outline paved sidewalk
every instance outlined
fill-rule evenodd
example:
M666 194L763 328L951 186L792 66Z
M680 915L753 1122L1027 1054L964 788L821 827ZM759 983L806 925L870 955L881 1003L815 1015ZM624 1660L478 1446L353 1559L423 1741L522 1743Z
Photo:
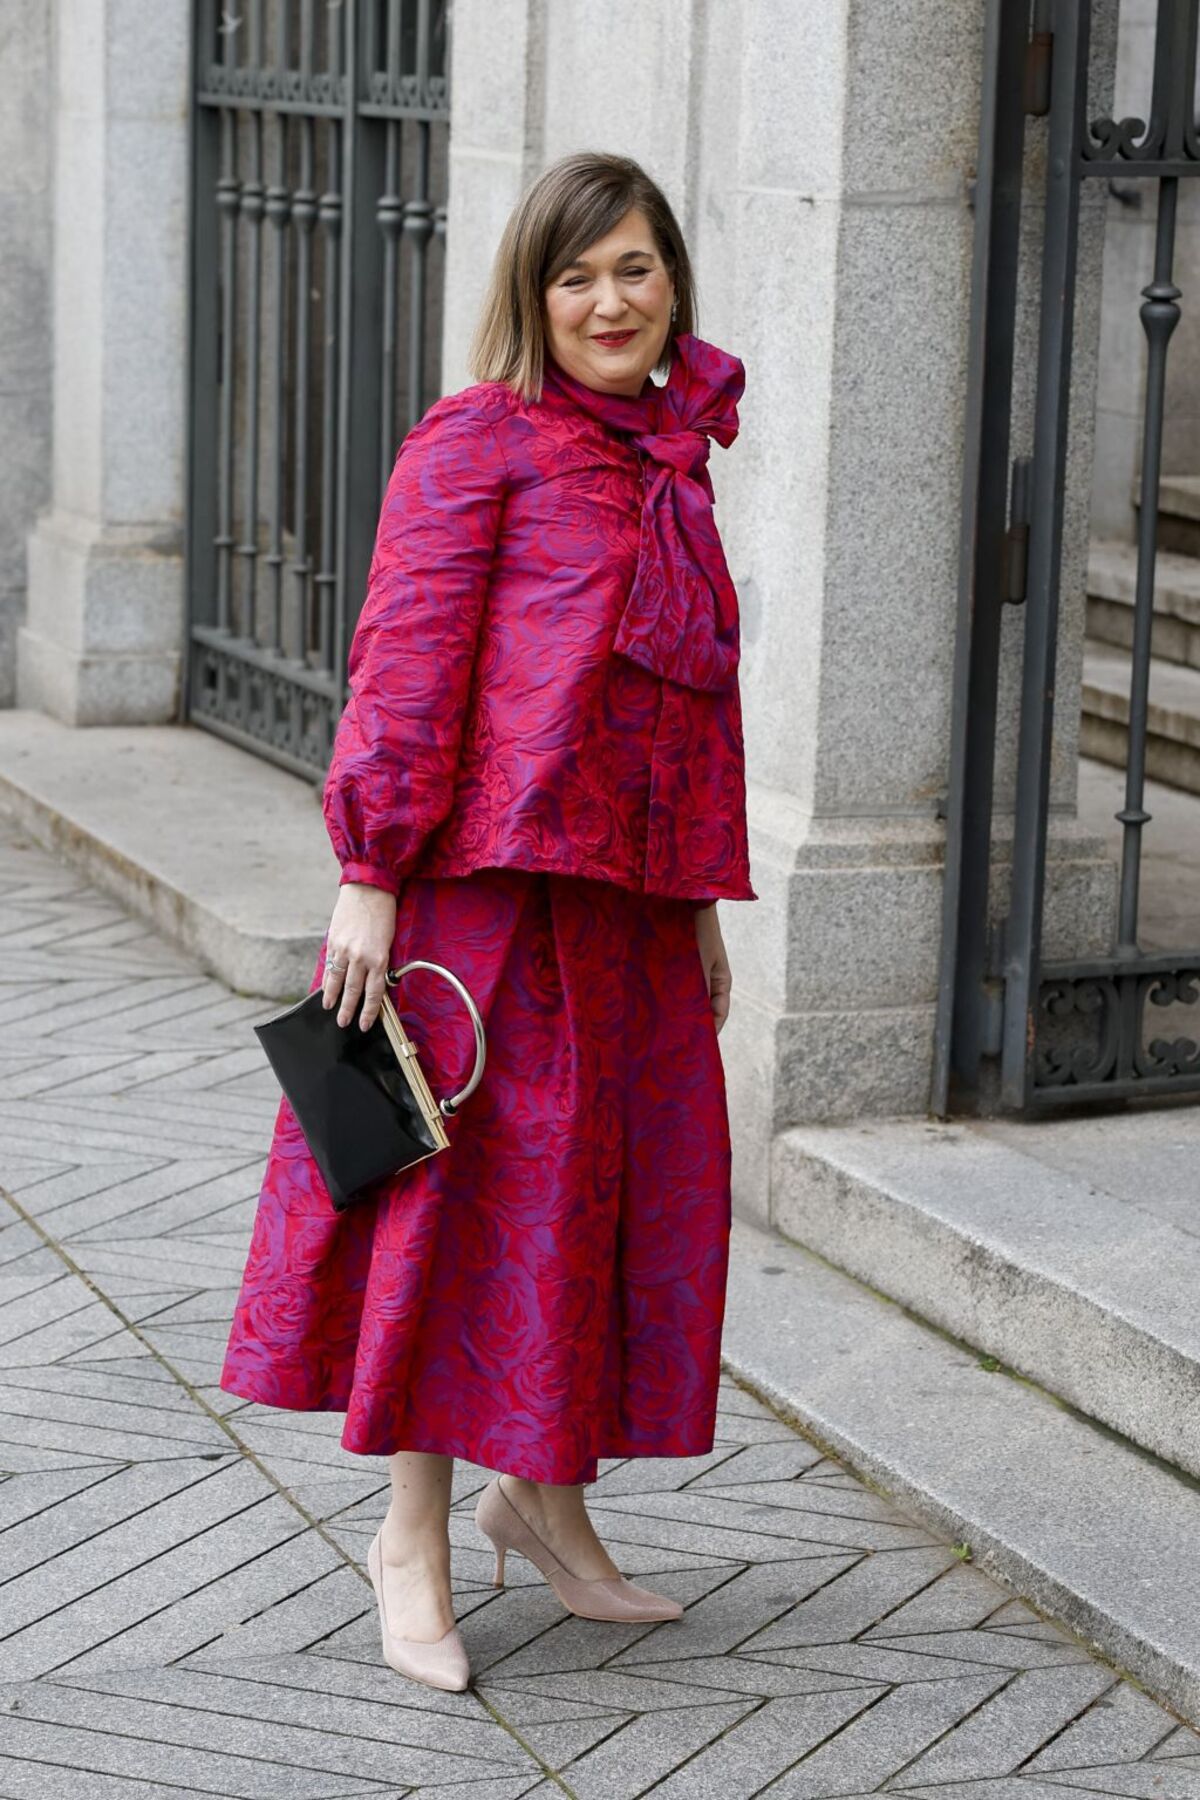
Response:
M223 1395L216 1383L277 1094L249 1026L274 1007L236 996L0 821L0 1179L7 1190L0 1238L0 1800L213 1795L334 1800L419 1793L442 1799L750 1800L895 1792L953 1800L1063 1800L1068 1793L1200 1797L1200 1737L727 1382L716 1448L706 1459L604 1464L590 1504L625 1572L658 1581L689 1603L680 1624L614 1627L571 1619L529 1565L510 1558L508 1588L497 1594L469 1510L488 1473L460 1464L453 1521L457 1609L477 1678L473 1692L446 1696L404 1681L382 1662L364 1552L385 1504L386 1463L340 1450L341 1415L293 1415Z

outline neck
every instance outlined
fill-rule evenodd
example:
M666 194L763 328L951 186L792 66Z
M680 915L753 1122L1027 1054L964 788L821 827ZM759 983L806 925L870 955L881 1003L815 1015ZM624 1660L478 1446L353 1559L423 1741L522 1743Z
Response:
M584 379L582 375L564 367L547 344L545 356L545 367L558 376L582 389L598 395L624 399L639 400L659 390L649 371L635 383L632 378L623 383L600 386Z

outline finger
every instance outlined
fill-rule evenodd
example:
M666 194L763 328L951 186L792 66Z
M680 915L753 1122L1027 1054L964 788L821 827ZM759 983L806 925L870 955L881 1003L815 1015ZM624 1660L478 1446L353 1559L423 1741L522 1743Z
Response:
M352 1021L364 986L366 975L366 966L360 959L352 961L345 975L341 1003L338 1014L338 1024L347 1027Z
M701 963L706 989L706 996L711 1000L714 990L714 985L717 974L717 966L712 959L701 954Z
M710 992L710 1001L718 1032L728 1016L731 997L731 980L727 972L717 971L713 977Z
M378 1015L386 985L383 970L372 970L368 976L365 989L365 997L359 1019L361 1029L368 1030Z
M345 968L341 967L342 957L331 950L327 953L323 971L321 984L324 1008L328 1009L336 1003L345 975Z

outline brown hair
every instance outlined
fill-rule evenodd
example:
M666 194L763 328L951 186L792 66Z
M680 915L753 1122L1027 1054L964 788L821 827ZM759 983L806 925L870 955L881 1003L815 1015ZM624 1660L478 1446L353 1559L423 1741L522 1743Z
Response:
M657 249L672 276L677 304L657 370L668 369L675 333L693 333L696 305L694 276L678 222L661 189L634 160L620 155L581 151L560 158L539 175L518 201L505 225L469 353L469 369L477 381L504 380L526 400L540 398L546 353L544 288L591 244L612 230L632 207L642 210L650 224Z

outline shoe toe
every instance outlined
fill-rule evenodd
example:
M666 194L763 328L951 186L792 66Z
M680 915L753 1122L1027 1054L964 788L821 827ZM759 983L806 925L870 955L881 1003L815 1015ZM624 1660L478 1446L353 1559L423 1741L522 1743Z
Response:
M630 1599L657 1618L664 1619L676 1619L682 1617L684 1609L680 1603L659 1593L631 1583Z
M469 1685L470 1671L466 1649L455 1626L442 1639L431 1642L400 1638L391 1633L385 1646L385 1655L391 1666L399 1672L428 1685L450 1691L461 1691Z

